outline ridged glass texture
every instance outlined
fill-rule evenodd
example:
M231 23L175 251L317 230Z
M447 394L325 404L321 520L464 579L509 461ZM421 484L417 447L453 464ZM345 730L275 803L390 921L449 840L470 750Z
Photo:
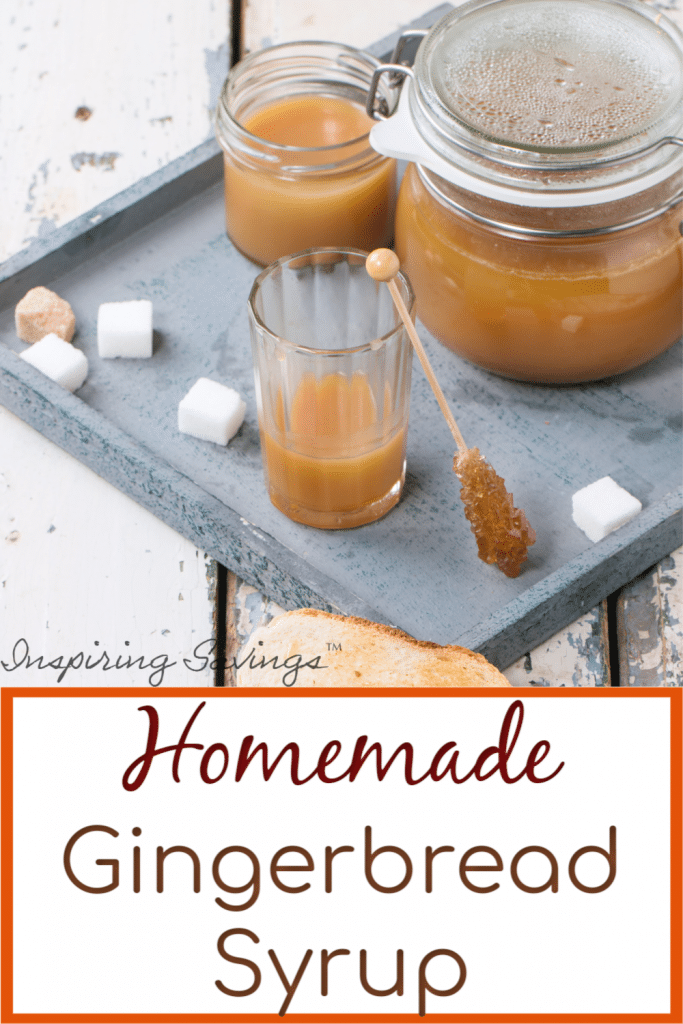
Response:
M405 473L405 443L408 422L412 348L386 286L371 279L365 269L366 254L358 250L314 250L278 261L258 276L248 300L265 479L272 502L292 519L322 528L344 528L370 522L385 514L399 499ZM412 309L413 297L408 281L401 274L398 280L406 304Z

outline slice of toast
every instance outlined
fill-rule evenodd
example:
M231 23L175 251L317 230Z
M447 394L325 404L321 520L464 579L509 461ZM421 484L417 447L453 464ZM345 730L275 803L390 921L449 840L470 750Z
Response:
M400 630L359 618L334 615L313 609L286 612L255 631L236 659L236 685L241 686L276 687L289 686L343 687L350 686L379 687L443 687L510 686L508 680L481 655L457 646L443 646L430 642L416 640Z

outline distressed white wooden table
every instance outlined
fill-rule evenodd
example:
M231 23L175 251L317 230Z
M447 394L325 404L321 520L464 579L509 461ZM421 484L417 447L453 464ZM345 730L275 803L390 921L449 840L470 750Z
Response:
M90 4L87 0L41 0L40 6L5 0L0 37L0 81L5 109L1 156L4 168L3 216L0 228L0 261L19 251L33 236L46 234L211 136L213 108L232 56L295 38L329 38L363 47L425 12L430 0L373 0L373 4L340 4L335 0L250 0L216 3L211 0L121 0L115 5ZM180 667L196 646L217 636L226 640L229 653L279 609L100 478L0 406L0 660L7 660L15 643L23 638L31 655L49 660L82 652L94 662L104 649L123 663L126 657L180 663L164 673L163 685L210 685L215 679L209 666L189 675ZM681 685L683 548L612 599L599 606L506 670L515 685L603 686L620 679L622 685ZM147 685L153 669L103 672L73 667L62 682L74 685ZM1 683L26 685L28 675L19 669L0 678ZM30 675L33 684L55 683L58 672L47 670ZM678 0L653 4L682 21Z

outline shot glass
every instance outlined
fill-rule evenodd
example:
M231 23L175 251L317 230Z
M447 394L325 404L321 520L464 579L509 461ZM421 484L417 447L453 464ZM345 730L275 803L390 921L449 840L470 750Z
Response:
M405 477L405 456L409 411L412 347L386 286L373 281L365 270L366 253L356 249L321 248L280 259L257 276L248 301L265 484L273 504L292 520L323 529L343 529L370 523L387 513L399 501ZM415 300L408 279L400 273L397 279L406 305L411 310Z

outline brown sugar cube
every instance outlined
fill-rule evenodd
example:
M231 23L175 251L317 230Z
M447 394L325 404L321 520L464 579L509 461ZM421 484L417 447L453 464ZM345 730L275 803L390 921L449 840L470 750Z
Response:
M67 342L71 341L75 328L75 317L70 304L45 287L40 286L29 290L16 306L15 313L16 333L21 340L32 343L39 341L48 334L54 333Z

